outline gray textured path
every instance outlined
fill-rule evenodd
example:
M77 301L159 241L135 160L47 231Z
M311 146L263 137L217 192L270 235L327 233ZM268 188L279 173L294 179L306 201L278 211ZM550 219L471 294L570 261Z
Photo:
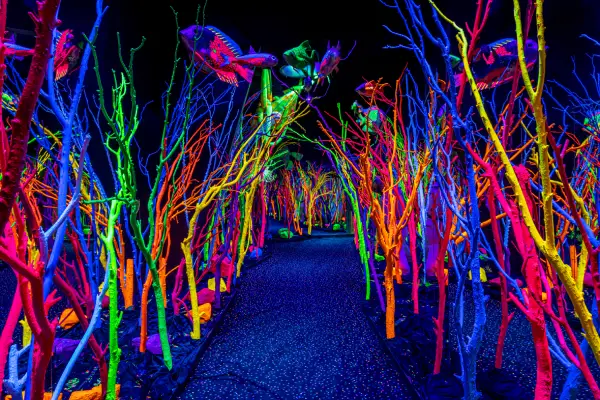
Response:
M206 352L181 399L400 399L407 398L404 382L390 361L361 311L362 281L356 252L349 237L328 237L303 241L271 244L272 256L246 274L234 305L225 317L220 330Z

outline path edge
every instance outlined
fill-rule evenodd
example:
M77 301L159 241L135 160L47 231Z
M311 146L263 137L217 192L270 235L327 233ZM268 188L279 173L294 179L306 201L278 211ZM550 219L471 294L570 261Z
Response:
M228 300L215 322L213 328L205 335L204 339L196 351L193 361L189 366L190 370L185 379L180 383L177 386L168 398L170 400L177 400L183 393L187 387L206 351L222 325L224 318L228 313L232 305L235 301L240 290L239 285L233 288L229 301ZM242 270L242 278L246 269L251 269L257 267L265 261L270 258L270 254L267 254L259 260L253 263Z
M413 381L396 354L389 347L387 338L383 336L368 312L367 304L368 300L363 300L361 309L371 328L373 330L385 352L389 355L396 369L404 379L406 385L410 391L413 399L421 399L425 400L425 397L421 391L416 388Z

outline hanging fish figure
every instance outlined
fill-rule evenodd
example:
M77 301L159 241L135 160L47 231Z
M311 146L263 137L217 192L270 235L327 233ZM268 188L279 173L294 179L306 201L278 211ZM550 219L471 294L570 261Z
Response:
M383 90L383 88L391 86L387 83L379 83L374 80L370 80L358 86L355 90L359 95L364 96L369 98L376 94L376 92L379 92Z
M337 66L341 60L341 55L340 53L341 49L339 41L338 41L337 45L332 47L328 41L328 45L327 50L319 66L318 71L318 83L322 84L325 78L326 78L333 72L339 71Z
M56 45L54 59L55 81L60 79L76 70L81 52L80 46L75 46L73 43L74 36L71 30L65 30L59 37ZM9 57L13 57L19 60L23 60L23 57L33 55L34 49L27 48L16 44L15 35L12 35L4 41L5 49L5 56Z
M277 65L278 61L277 57L271 54L265 53L256 53L251 45L249 51L247 55L239 56L232 60L227 61L232 62L243 65L260 68L271 68Z
M193 25L180 31L180 35L184 44L201 70L206 73L214 72L221 81L238 86L238 75L250 84L252 80L254 67L268 68L277 65L277 58L271 54L261 53L254 53L252 49L249 54L243 55L241 49L232 39L215 27L209 26L204 27Z
M80 57L81 49L73 43L74 37L72 30L68 29L60 34L55 50L54 60L55 80L58 81L74 71L78 68L78 62Z
M362 130L370 133L374 132L381 127L385 115L382 110L378 107L374 105L366 108L363 107L356 101L352 104L351 109L357 117L357 122Z
M357 93L363 96L370 97L373 95L376 87L376 83L374 80L370 80L358 86L355 90Z
M295 69L300 70L304 70L308 66L312 66L318 58L318 56L315 50L311 48L309 41L306 40L300 44L300 45L288 50L283 53L283 57L287 64Z
M383 94L384 88L391 86L386 83L380 83L380 81L370 80L371 81L366 81L355 89L356 92L365 99L369 103L375 100L378 102L387 104L392 106L394 101L389 99Z
M497 41L488 45L482 46L476 54L471 63L471 68L478 88L481 90L491 89L512 81L515 73L518 60L517 40L508 38ZM525 42L525 59L528 71L532 69L536 63L538 58L538 46L536 41L529 39ZM457 87L464 82L465 77L463 73L464 67L462 63L455 57L453 57L453 62L456 66L455 83Z

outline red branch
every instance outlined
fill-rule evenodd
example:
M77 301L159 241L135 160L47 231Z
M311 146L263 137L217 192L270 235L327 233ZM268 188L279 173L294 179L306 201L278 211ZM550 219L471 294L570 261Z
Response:
M58 23L55 17L61 0L45 0L38 3L38 15L29 14L35 24L36 40L35 51L26 81L15 116L11 123L12 132L7 167L2 179L0 194L0 232L4 232L4 227L8 221L19 186L21 175L24 168L31 121L45 77L53 37L52 32Z

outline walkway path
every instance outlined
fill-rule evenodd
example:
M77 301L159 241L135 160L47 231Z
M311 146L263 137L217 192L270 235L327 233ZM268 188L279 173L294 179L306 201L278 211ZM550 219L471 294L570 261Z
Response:
M270 244L273 255L256 267L247 271L235 303L225 317L220 330L206 352L181 399L360 399L407 399L404 382L398 372L392 367L391 362L361 311L362 289L358 257L350 237L331 236L301 241Z

